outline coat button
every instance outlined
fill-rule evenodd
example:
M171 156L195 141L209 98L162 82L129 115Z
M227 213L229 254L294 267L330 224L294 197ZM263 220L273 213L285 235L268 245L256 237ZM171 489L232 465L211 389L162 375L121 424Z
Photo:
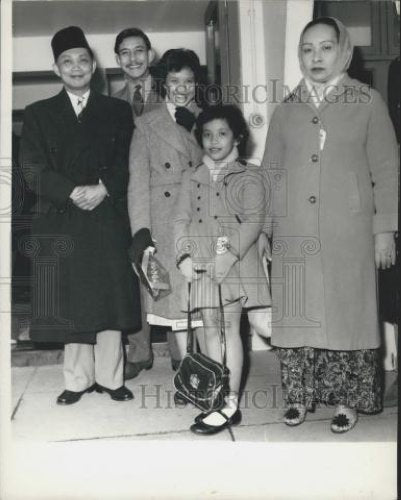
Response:
M197 207L197 211L199 212L200 211L200 207Z
M167 198L171 196L170 192L166 191L164 194L166 198L167 196Z
M198 219L200 220L197 222L202 223L202 219Z
M313 154L311 157L312 162L318 162L319 158L320 157L316 154Z
M193 164L192 161L189 161L188 164L189 167L192 167Z
M198 196L197 199L200 200L201 198L201 196Z
M217 219L219 217L216 215L215 214L214 219Z
M315 124L319 123L319 118L315 116L312 120L312 123Z
M316 197L314 196L310 196L308 200L311 204L315 204L316 202Z
M220 193L218 192L217 191L216 196L220 196Z
M200 184L199 182L197 185L197 186L199 189L201 185Z
M168 169L171 167L171 164L168 162L165 163L165 168Z

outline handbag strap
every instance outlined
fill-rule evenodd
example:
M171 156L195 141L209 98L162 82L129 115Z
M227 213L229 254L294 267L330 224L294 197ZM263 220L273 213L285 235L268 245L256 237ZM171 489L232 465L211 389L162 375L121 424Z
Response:
M226 345L225 324L224 309L223 305L222 296L221 283L218 286L220 316L220 331L219 333L221 349L222 361L223 366L226 367ZM190 301L191 291L191 282L188 282L188 288L187 311L187 353L191 355L194 351L194 330L192 326L192 317Z
M220 314L220 341L221 345L222 363L225 368L226 365L226 342L225 327L224 306L223 308L222 293L221 284L219 284L218 287L219 302Z
M191 282L188 282L188 289L187 310L187 353L191 355L194 351L194 332L192 326L192 317L190 304L191 288Z

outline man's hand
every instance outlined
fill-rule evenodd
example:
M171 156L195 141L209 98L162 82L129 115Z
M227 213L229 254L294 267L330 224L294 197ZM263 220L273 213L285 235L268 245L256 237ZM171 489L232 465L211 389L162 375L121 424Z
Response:
M390 267L395 264L396 256L394 233L392 232L386 232L382 233L375 234L375 257L376 267L379 269L386 269Z
M95 185L79 186L75 187L70 196L74 204L81 209L90 211L96 208L104 199L107 195L107 191L105 187L102 183Z

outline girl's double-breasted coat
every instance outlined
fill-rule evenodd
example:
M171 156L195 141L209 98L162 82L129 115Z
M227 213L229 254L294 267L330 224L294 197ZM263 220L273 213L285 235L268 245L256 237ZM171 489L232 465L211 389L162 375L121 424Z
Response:
M339 350L349 350L377 348L380 342L378 331L374 234L397 230L398 157L394 131L385 105L378 92L346 76L318 108L312 102L304 82L276 109L269 129L264 160L273 181L273 255L272 278L273 318L272 344L282 347L310 347Z
M214 307L218 307L218 296L216 284L211 278L219 238L225 237L230 247L229 251L235 254L239 259L232 267L222 284L222 296L224 304L240 299L247 308L268 306L271 302L267 279L262 262L262 256L258 253L257 242L265 223L265 216L270 197L270 191L266 176L261 167L251 165L241 159L230 163L219 173L216 181L212 181L210 169L203 162L194 170L185 173L175 214L175 233L177 258L189 253L195 266L206 271L200 278L192 282L191 309ZM186 309L186 293L181 306Z
M126 199L129 144L133 126L131 111L126 102L98 94L92 90L82 116L78 120L66 91L62 90L57 96L29 105L25 110L21 147L21 162L28 185L38 196L30 241L21 242L24 251L32 258L33 286L31 337L34 341L92 343L96 341L96 332L104 330L134 330L140 328L140 308L138 284L128 259L127 250L130 238ZM108 193L101 204L91 211L83 210L75 206L69 197L75 186L94 185L103 181Z
M147 293L146 312L169 319L179 319L185 317L181 310L179 302L180 291L185 285L184 278L176 267L173 214L182 180L183 173L194 168L200 161L202 152L194 137L172 119L165 103L156 109L137 118L130 151L130 176L128 192L128 203L132 235L142 228L149 228L156 247L156 257L169 272L172 290L171 294L157 301L153 300Z

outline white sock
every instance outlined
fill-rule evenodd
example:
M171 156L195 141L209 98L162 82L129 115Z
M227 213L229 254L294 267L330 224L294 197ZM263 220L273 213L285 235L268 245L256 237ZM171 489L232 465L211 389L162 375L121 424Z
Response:
M225 398L225 404L221 410L225 415L229 418L235 413L238 407L238 395L231 394ZM202 420L208 425L217 426L224 424L226 420L221 414L215 411Z

